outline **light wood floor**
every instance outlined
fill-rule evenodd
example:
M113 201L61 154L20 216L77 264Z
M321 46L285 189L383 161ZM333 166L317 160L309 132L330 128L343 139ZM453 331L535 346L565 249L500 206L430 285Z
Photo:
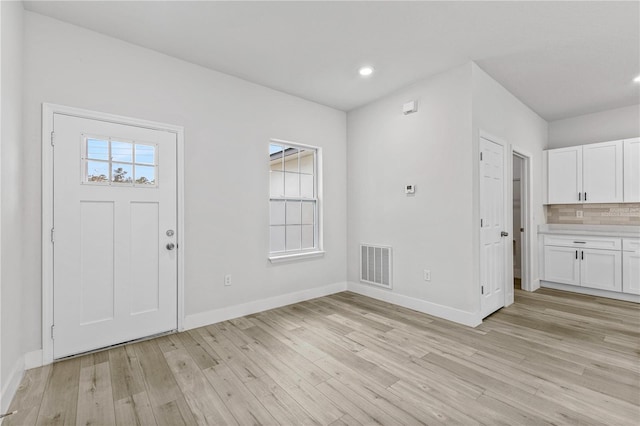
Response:
M125 425L146 424L334 425L501 424L570 424L637 425L640 418L639 307L635 304L547 290L529 293L516 290L516 304L491 316L475 330L351 293L342 293L161 338L125 346L28 371L10 409L19 411L6 419L4 425L33 424Z

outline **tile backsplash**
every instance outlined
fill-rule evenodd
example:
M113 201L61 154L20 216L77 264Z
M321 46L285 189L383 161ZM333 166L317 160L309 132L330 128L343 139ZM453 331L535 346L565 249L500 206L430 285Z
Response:
M640 203L613 203L609 204L580 204L558 205L549 205L545 206L546 212L547 223L552 224L583 224L606 225L640 225ZM583 218L577 217L577 210L583 212Z

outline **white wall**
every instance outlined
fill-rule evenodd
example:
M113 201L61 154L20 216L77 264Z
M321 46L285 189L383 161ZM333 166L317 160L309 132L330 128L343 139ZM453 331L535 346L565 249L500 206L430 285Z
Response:
M470 313L477 311L479 298L471 287L475 281L473 276L472 217L472 179L471 118L472 66L467 64L401 90L387 97L348 113L348 280L354 289L359 280L359 243L386 245L393 247L393 289L381 294L388 300L423 301L427 311L456 315L452 310ZM418 100L418 112L407 116L402 115L402 104L410 100ZM416 184L415 196L404 195L404 184ZM423 280L423 269L431 270L431 282Z
M298 291L317 288L346 281L346 113L256 85L27 11L25 18L25 105L26 167L24 173L29 231L25 237L26 256L30 261L25 286L24 329L27 334L27 351L41 348L41 299L40 213L41 103L48 102L185 126L186 289L186 314L192 315ZM269 138L278 138L322 147L324 158L324 258L274 265L268 262L268 148ZM233 286L223 287L224 274L233 274Z
M21 324L22 254L21 249L23 204L22 199L23 190L22 181L22 62L23 40L23 10L21 2L0 2L1 14L1 106L1 162L0 166L1 174L1 237L0 260L1 266L0 281L1 321L0 386L2 393L0 411L5 412L20 380L23 368L23 349Z
M549 123L549 148L556 148L622 139L640 136L640 104L631 106L555 121Z
M530 237L532 244L531 251L532 261L530 266L533 274L532 279L535 283L538 279L537 238L537 225L544 223L545 219L542 201L543 189L543 170L542 151L547 147L547 122L520 101L475 64L473 64L473 143L474 159L478 158L479 135L480 129L507 142L514 148L531 155L532 184L533 188L531 209L534 222L533 226L524 226ZM479 223L479 195L478 162L474 160L472 164L474 168L474 223ZM473 287L479 296L479 285L478 281L479 273L479 255L473 256L476 262L473 276L476 283ZM474 228L474 250L479 250L479 234L478 229ZM507 225L510 229L512 219L509 217ZM508 203L512 204L510 191Z

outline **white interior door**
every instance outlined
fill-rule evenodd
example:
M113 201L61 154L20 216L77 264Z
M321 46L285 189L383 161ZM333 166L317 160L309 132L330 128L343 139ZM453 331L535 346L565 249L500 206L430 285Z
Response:
M176 236L177 214L176 135L169 132L64 115L55 113L53 122L55 135L54 158L54 209L53 356L59 358L147 336L177 328L177 263Z
M480 240L481 244L480 259L481 287L481 314L485 317L505 305L506 265L506 256L505 247L508 240L505 230L505 146L480 137L480 150L482 155L480 165L480 200L481 222Z

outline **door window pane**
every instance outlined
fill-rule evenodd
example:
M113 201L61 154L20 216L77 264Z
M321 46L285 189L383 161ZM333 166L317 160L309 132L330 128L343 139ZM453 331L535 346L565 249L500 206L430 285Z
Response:
M135 184L155 185L155 166L135 165Z
M125 142L121 142L111 141L111 160L115 162L122 162L133 163L133 144Z
M132 183L133 179L132 166L131 164L117 163L112 163L112 171L111 182L116 183Z
M106 140L102 140L87 138L87 158L96 160L100 160L109 161L109 142Z
M135 162L139 164L145 164L154 165L156 164L155 155L155 146L148 145L144 145L136 144L135 147Z
M87 181L90 182L94 182L98 183L103 182L109 182L109 162L92 161L88 160L86 165Z

